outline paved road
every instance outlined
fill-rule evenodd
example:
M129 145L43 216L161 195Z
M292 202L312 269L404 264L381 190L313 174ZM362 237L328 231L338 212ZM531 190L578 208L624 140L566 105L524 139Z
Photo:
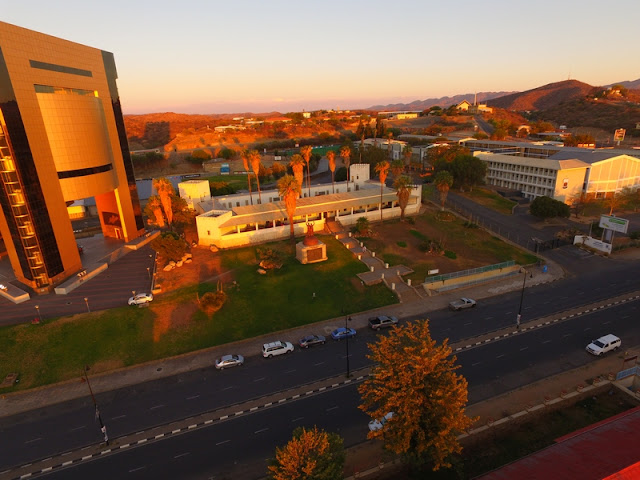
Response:
M100 456L95 460L81 462L75 468L60 470L51 476L61 478L124 478L141 479L162 477L169 473L171 477L192 478L261 478L266 471L267 459L272 456L276 445L282 445L290 438L291 432L297 425L316 426L339 433L344 439L347 447L365 440L367 418L357 409L360 399L353 386L329 389L325 392L294 399L283 394L286 401L274 407L244 413L226 420L213 422L211 426L193 429L190 433L170 436L167 440L146 442L117 454ZM632 301L607 308L579 314L568 320L512 336L458 353L458 360L462 367L461 372L469 381L471 403L511 390L553 374L578 367L599 360L585 353L584 347L594 337L611 330L621 336L626 344L640 344L640 332L636 320L640 312L639 301Z

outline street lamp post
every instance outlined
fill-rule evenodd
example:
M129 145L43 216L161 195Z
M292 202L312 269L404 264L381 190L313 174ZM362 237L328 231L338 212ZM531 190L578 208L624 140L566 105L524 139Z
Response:
M346 362L347 370L346 377L349 378L350 376L350 371L349 350L349 346L348 323L352 320L350 316L345 316L345 322L346 344Z
M39 305L35 305L35 308L38 314L39 321L41 322L42 320L41 314L40 310Z
M109 445L109 441L106 426L103 422L99 410L96 400L94 395L89 381L88 374L89 366L85 366L83 372L84 374L84 378L87 383L94 405L95 411L95 417L98 422L100 426L100 430L103 435L106 445Z
M148 278L151 279L150 268L151 267L147 267L146 269L148 273Z
M534 275L532 273L527 271L526 269L522 268L523 274L524 272L523 279L523 283L521 293L519 308L516 320L516 327L519 331L521 323L521 316L523 301L524 293L526 282L527 275L528 273L531 279Z
M84 297L85 305L86 303L88 313L90 313L91 312L88 301L88 297Z

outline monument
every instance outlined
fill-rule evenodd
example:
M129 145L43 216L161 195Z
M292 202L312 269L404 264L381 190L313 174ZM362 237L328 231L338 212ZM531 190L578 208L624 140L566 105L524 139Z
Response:
M326 245L315 237L312 222L306 223L307 229L304 240L296 244L296 257L302 264L315 263L327 260L326 251Z

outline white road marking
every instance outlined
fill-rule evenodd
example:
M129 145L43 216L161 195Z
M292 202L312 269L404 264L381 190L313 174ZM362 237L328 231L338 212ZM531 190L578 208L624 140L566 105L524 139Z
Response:
M84 428L87 426L82 425L84 426L81 426L74 428L70 430L69 431L69 432L73 432Z
M591 327L588 327L583 330L585 331L591 330Z
M472 366L475 366L480 364L482 362L475 362L477 363L473 363Z
M226 440L224 441L223 441L216 443L216 446L224 444L230 442L230 440Z
M609 324L612 322L610 321L606 321L608 322L603 322L603 324Z
M269 430L269 428L265 428L254 432L254 434L256 434L264 432Z
M472 324L472 322L467 322L469 323L465 323L464 326L467 326Z
M287 373L292 373L296 372L296 369L291 369L293 370L289 370L282 373L289 374Z
M265 377L259 377L261 378L254 379L253 382L256 382L265 380Z
M331 407L325 410L328 412L332 410L338 409L340 407L338 406L333 406L335 407Z
M567 337L572 335L570 333L569 332L568 334L564 334L563 337Z
M118 415L120 416L111 417L111 420L116 420L121 418L125 418L127 416L125 415Z
M129 473L132 473L137 471L142 470L146 468L146 466L141 466L143 467L139 467L134 469L129 470Z
M42 440L42 437L37 437L39 438L32 439L25 442L27 444L35 442Z
M524 346L526 347L520 348L520 351L523 351L529 348L528 346Z
M190 452L187 452L174 456L174 460L175 459L185 456L186 456L190 454Z
M299 417L297 418L291 421L293 422L291 423L296 422L297 422L305 418L303 417Z
M165 405L160 404L162 405L157 405L150 408L150 410L156 409L159 408L165 407Z
M552 342L550 341L552 340L548 340L541 342L544 344Z
M321 362L317 363L314 363L314 366L319 366L324 364L326 362Z
M500 355L499 355L495 358L497 359L501 358L505 356L506 355L502 354Z

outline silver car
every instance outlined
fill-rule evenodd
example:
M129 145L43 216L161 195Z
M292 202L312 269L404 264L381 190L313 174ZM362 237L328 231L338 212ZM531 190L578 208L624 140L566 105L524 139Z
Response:
M229 368L237 366L242 366L244 362L244 357L241 355L225 355L220 358L216 359L215 364L216 369L223 370L226 368Z

